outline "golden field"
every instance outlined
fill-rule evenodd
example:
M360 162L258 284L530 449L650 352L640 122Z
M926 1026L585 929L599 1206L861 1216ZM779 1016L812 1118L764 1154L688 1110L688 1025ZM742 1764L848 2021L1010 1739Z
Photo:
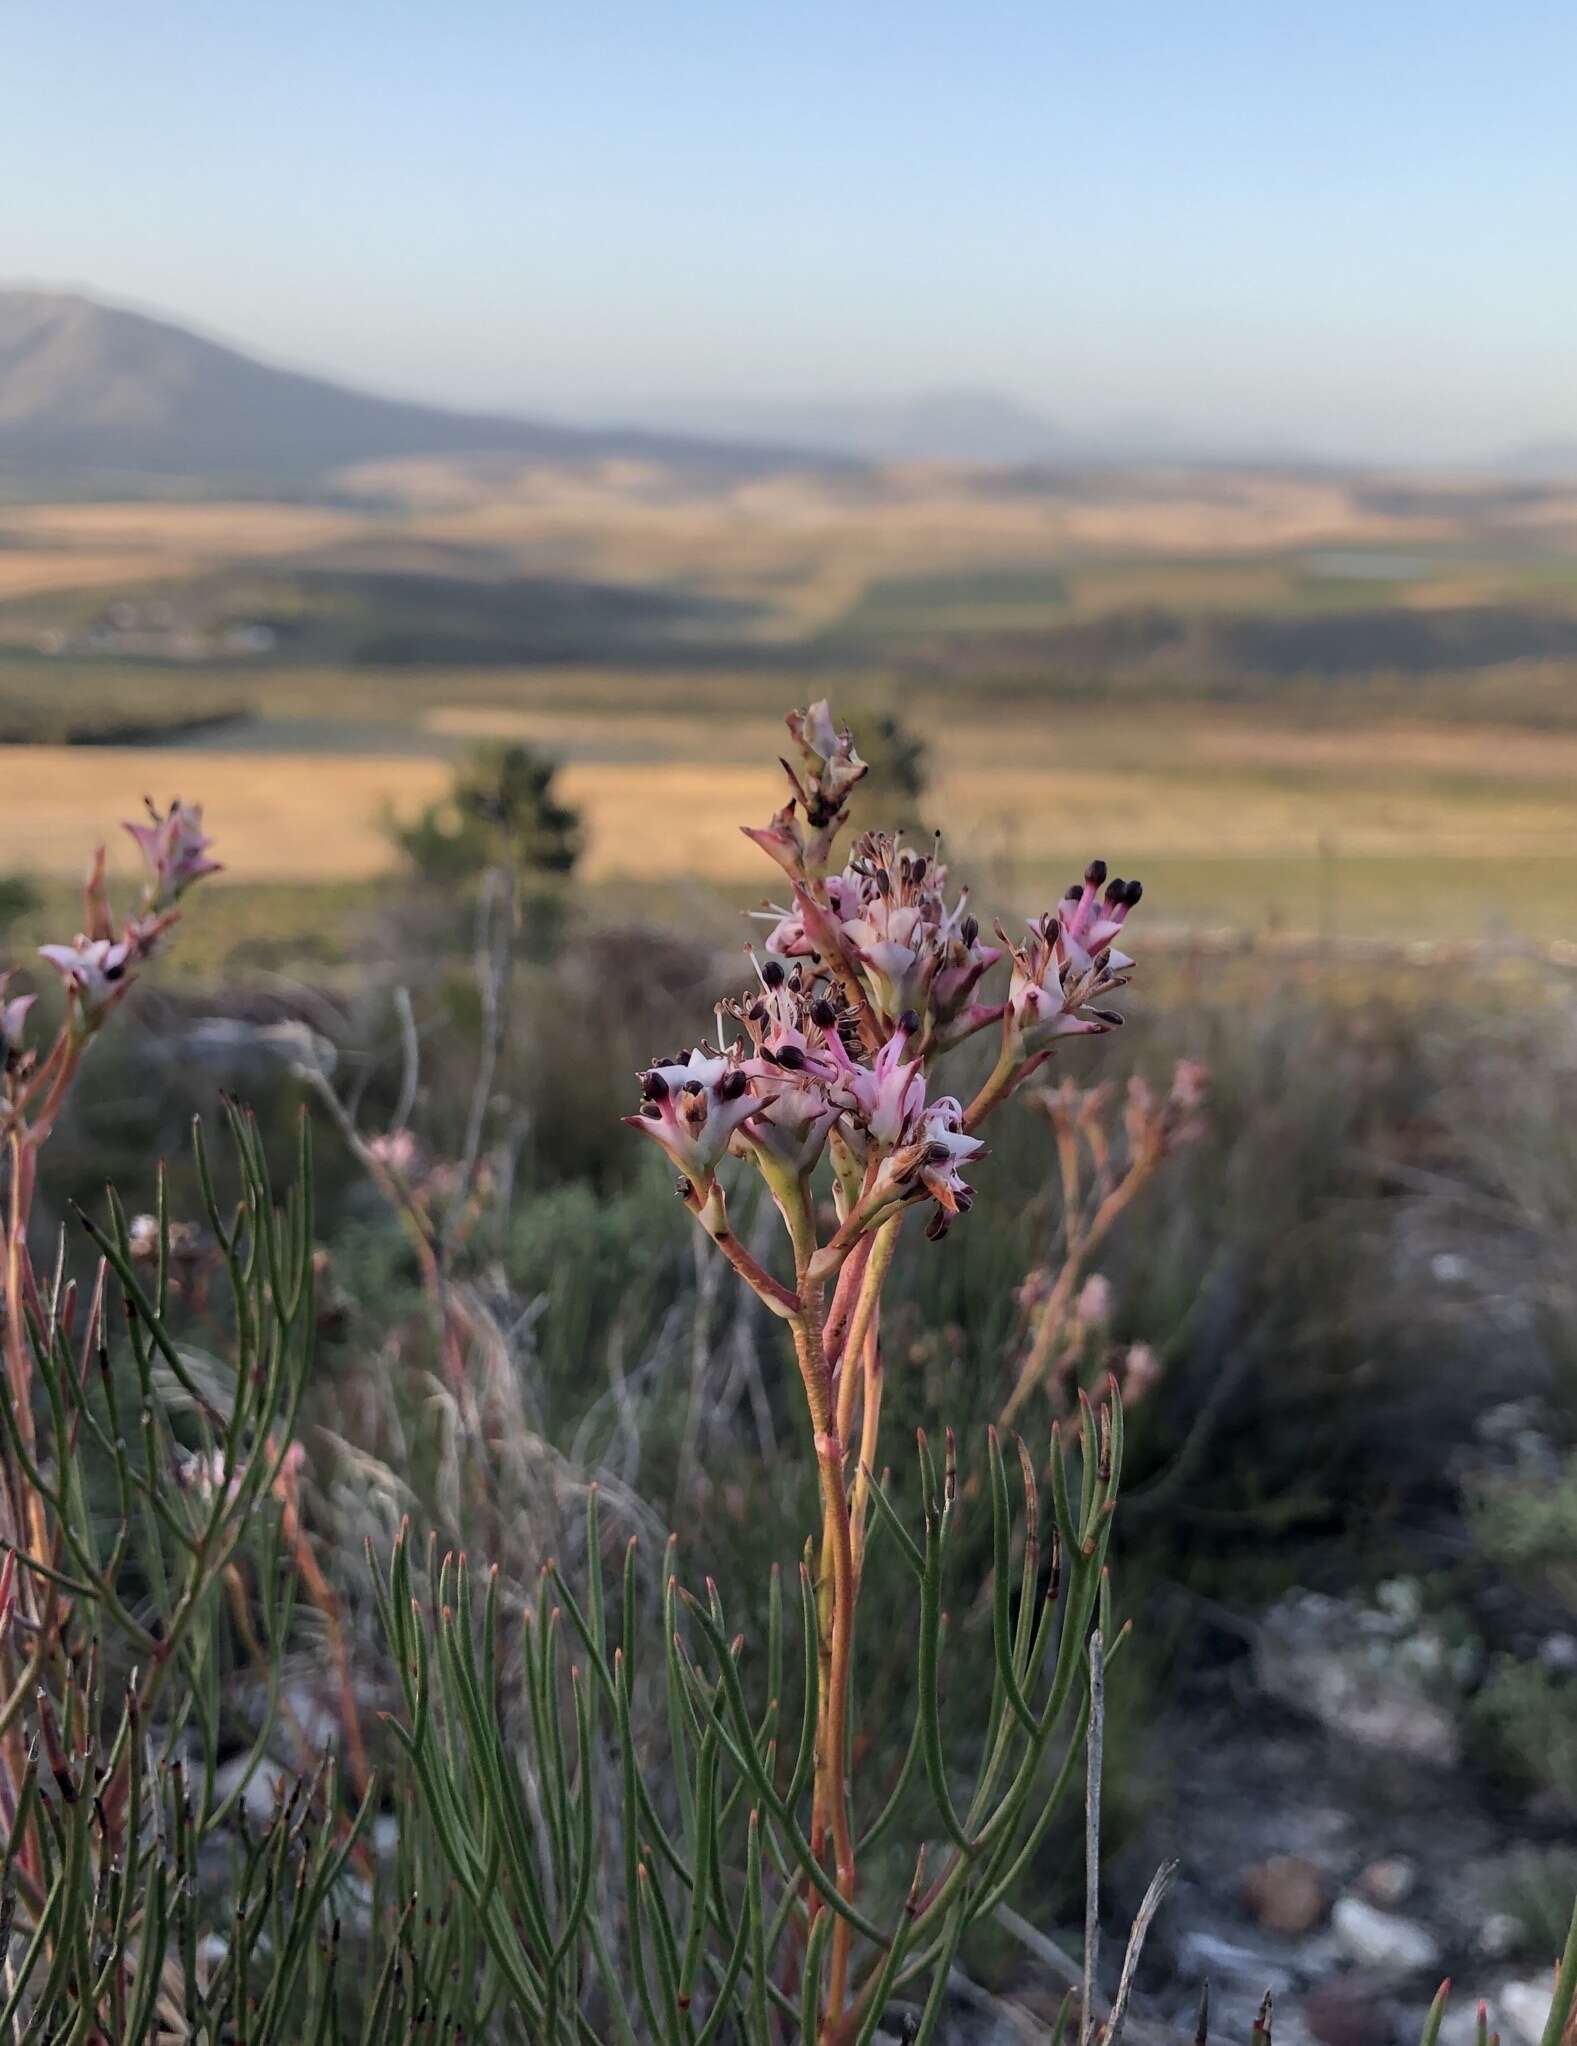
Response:
M341 477L333 505L222 501L0 507L0 704L7 736L44 742L1 746L0 869L63 882L146 793L202 799L233 882L296 890L377 887L398 873L388 825L442 796L458 756L484 740L523 740L560 761L563 796L584 813L586 882L632 903L646 884L689 878L739 900L760 896L773 876L736 828L775 807L783 708L826 692L863 733L894 710L930 752L927 802L959 870L989 871L997 899L1033 900L1094 852L1155 884L1155 914L1189 925L1477 932L1502 920L1557 937L1577 931L1577 491L1302 474L1183 472L1021 477L927 467L717 479L604 462L575 469L406 462ZM228 624L277 620L277 648L253 663L222 658ZM113 615L156 584L162 596L118 652ZM161 653L155 607L180 629Z
M1140 871L1191 865L1233 871L1250 896L1291 863L1488 869L1524 861L1549 881L1577 865L1577 735L1402 724L1319 731L1213 705L1115 718L1095 707L924 724L937 766L929 802L959 867L1009 869L1039 883L1093 851ZM1 747L0 867L59 879L78 873L91 840L137 812L143 794L201 799L232 877L250 882L363 882L396 871L385 822L442 796L451 769L445 756L227 749L202 747ZM749 892L768 887L773 874L736 827L765 817L780 799L777 775L759 764L780 747L780 727L759 716L729 724L726 747L715 743L716 719L507 712L478 708L434 712L431 722L444 736L523 738L564 759L560 786L587 822L586 879L602 884L691 876Z

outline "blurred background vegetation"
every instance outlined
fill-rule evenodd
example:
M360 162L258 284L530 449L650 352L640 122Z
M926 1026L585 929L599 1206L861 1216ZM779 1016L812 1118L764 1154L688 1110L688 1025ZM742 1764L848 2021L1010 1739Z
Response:
M1139 1349L1118 1602L1142 1624L1112 1688L1113 1914L1133 1907L1159 1852L1178 1849L1191 1873L1155 1935L1180 1980L1308 1989L1366 1966L1339 1909L1374 1864L1413 1870L1398 1915L1489 1986L1543 1968L1577 1843L1577 1307L1570 1262L1577 1203L1577 491L1251 471L1166 475L800 470L776 479L428 461L339 477L315 498L10 504L0 514L1 916L12 961L73 926L81 849L149 794L201 799L227 870L95 1056L51 1152L50 1223L111 1179L146 1203L154 1159L171 1159L174 1213L195 1214L183 1130L227 1089L255 1104L280 1159L301 1100L319 1117L325 1318L307 1425L313 1529L376 1695L384 1678L361 1558L404 1511L528 1579L598 1473L634 1526L681 1533L744 1611L772 1562L792 1568L815 1513L778 1329L702 1257L667 1176L619 1126L641 1064L694 1036L748 970L739 952L769 876L735 827L767 815L785 705L829 693L873 764L854 821L933 831L985 922L1043 909L1092 852L1145 881L1127 1029L1058 1059L1074 1081L1166 1085L1179 1058L1210 1069L1204 1135L1166 1161L1101 1249L1069 1357L1087 1382ZM1024 1106L998 1120L976 1210L941 1246L905 1241L887 1344L891 1441L919 1422L972 1426L1004 1403L1064 1224L1052 1132ZM445 1382L418 1251L357 1145L385 1150L430 1203L486 1369L470 1389ZM1365 1747L1321 1710L1295 1635L1308 1593L1352 1633L1355 1679L1390 1702L1401 1748ZM1079 1911L1078 1845L1068 1830L1045 1843L1025 1916L1053 1930ZM906 1685L910 1644L878 1599L865 1621L873 1703ZM948 1680L961 1700L990 1667L988 1614L953 1613ZM1260 1872L1289 1853L1313 1871L1319 1908L1289 1932ZM984 1982L1021 1991L1045 1961L1006 1935L967 1957ZM1419 1831L1445 1800L1454 1853L1432 1862ZM1426 1999L1418 1966L1401 1966L1397 2010Z

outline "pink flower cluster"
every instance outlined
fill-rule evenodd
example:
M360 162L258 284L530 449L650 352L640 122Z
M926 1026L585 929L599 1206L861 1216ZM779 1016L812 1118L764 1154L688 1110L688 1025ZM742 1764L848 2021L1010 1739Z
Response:
M964 1132L962 1104L949 1095L928 1101L923 1061L906 1055L919 1023L908 1015L872 1059L862 1060L846 1012L800 969L769 958L761 968L761 992L721 1011L741 1020L746 1034L719 1051L707 1043L648 1069L644 1075L641 1113L624 1120L654 1138L677 1166L698 1202L704 1200L719 1163L729 1153L754 1159L770 1182L779 1173L801 1179L814 1168L835 1131L854 1166L871 1169L865 1189L867 1223L895 1207L928 1199L936 1201L935 1234L973 1202L973 1192L959 1169L985 1149L980 1140Z
M788 876L793 900L761 911L770 924L757 989L718 1010L743 1030L735 1040L689 1048L643 1072L641 1111L624 1119L662 1145L698 1211L707 1204L719 1164L728 1155L752 1159L772 1185L803 1181L831 1146L845 1225L859 1234L908 1204L935 1203L929 1234L940 1234L974 1197L962 1169L984 1151L974 1125L1067 1036L1107 1031L1122 1018L1097 1004L1124 983L1132 961L1113 943L1142 892L1137 882L1108 881L1104 862L1094 862L1056 910L1035 921L1021 943L984 944L965 889L949 900L947 870L936 847L921 852L878 830L861 834L841 870L831 870L831 849L866 765L824 701L788 717L799 763L783 762L794 794L766 826L745 830ZM934 1060L983 1028L1001 1022L1002 1044L997 1071L968 1109L952 1094L933 1094L928 1074ZM1003 1000L982 999L985 976L1010 955L1011 981Z
M82 1039L92 1034L127 990L136 967L148 959L175 918L177 902L195 882L222 869L206 855L211 841L204 835L201 808L175 799L163 814L149 801L149 823L125 825L142 853L149 871L138 913L117 927L108 900L103 847L98 850L86 889L86 928L72 943L44 945L40 954L60 972L67 986L73 1032ZM0 1019L8 1058L14 1043L11 1014L20 1004L11 1002Z

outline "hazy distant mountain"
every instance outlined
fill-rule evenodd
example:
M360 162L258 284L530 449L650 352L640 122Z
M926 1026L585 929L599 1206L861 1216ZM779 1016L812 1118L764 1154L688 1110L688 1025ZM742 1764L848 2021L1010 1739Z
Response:
M1499 473L1527 482L1577 482L1577 438L1557 438L1524 445L1508 452L1493 465Z
M371 396L312 375L278 369L163 320L105 305L74 293L0 289L0 463L32 479L123 476L303 480L352 463L399 457L496 453L534 459L647 458L698 467L740 469L782 466L786 451L633 429L579 429L520 417L474 414Z
M1088 445L1053 421L1013 399L991 390L962 387L929 391L906 397L724 405L705 400L666 407L658 416L662 424L706 434L767 441L806 451L836 452L873 461L938 461L997 465L1074 459L1088 453Z
M874 462L933 461L1018 469L1033 467L1090 468L1182 463L1202 466L1300 463L1303 455L1269 447L1220 448L1186 439L1166 419L1145 415L1104 422L1098 429L1075 429L1005 394L985 388L956 387L895 398L849 398L787 403L672 402L641 414L643 423L671 430L789 445L807 454L836 452Z

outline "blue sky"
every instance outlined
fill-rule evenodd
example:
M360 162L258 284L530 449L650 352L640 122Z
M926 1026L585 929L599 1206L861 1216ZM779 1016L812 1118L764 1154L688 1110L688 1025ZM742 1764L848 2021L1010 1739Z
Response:
M736 402L991 385L1078 426L1162 416L1187 435L1243 444L1295 441L1321 451L1450 457L1577 430L1577 7L1565 5L1108 0L1108 4L704 5L272 0L270 6L83 0L71 8L9 7L0 21L0 276L77 284L185 317L264 352L389 390L472 404L629 415L703 397Z

